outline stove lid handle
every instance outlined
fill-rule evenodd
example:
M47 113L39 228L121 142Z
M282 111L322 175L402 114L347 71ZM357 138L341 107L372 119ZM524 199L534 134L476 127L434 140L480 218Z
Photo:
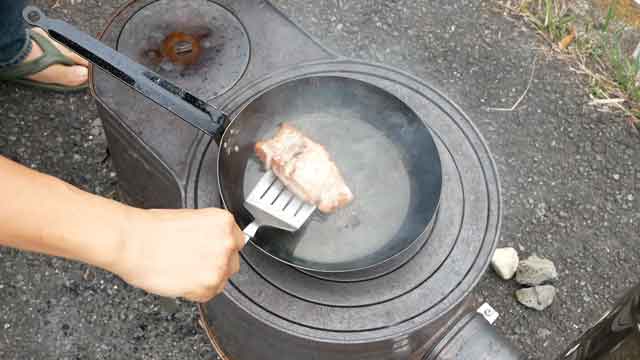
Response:
M23 11L23 17L30 25L42 28L54 39L63 44L149 99L205 133L213 137L215 141L219 143L225 128L227 116L223 112L180 87L164 79L159 75L135 61L105 45L98 40L79 30L64 21L47 18L39 8L32 6L27 6Z

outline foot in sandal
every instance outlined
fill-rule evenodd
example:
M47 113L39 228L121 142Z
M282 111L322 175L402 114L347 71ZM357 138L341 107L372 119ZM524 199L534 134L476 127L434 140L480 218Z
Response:
M72 91L81 90L87 87L88 79L88 62L81 57L50 38L42 29L35 28L30 30L30 36L32 43L32 49L23 62L0 70L0 80L10 81L36 87L59 91Z

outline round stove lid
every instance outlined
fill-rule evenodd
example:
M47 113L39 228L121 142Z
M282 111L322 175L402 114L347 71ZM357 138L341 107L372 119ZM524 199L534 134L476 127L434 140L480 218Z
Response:
M244 251L241 272L231 280L225 294L246 311L272 326L310 336L341 339L365 340L411 330L437 319L463 300L477 282L487 266L498 237L500 213L499 189L495 166L484 142L468 118L449 100L420 80L390 68L347 60L302 65L274 74L249 88L234 91L225 110L232 115L250 99L281 82L301 76L318 75L346 76L374 84L391 92L410 106L432 131L442 160L443 184L440 206L431 234L422 249L409 261L394 271L382 276L364 281L340 282L317 278L271 260L249 245ZM216 148L209 146L197 168L196 190L192 194L195 206L200 207L221 204L214 194L217 188L215 162Z
M240 79L247 67L250 55L250 48L248 36L241 22L228 10L216 3L206 0L159 0L157 1L140 1L135 4L136 10L123 13L121 17L129 16L125 21L116 17L115 24L122 24L121 29L114 28L110 30L118 33L115 47L120 52L156 72L166 79L204 99L209 99L227 91Z

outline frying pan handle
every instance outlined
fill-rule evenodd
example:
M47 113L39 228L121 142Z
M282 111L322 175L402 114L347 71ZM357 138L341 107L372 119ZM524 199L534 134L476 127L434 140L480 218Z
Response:
M42 28L54 39L63 44L149 99L171 112L183 120L214 138L219 145L226 124L226 115L211 105L188 92L164 79L149 69L107 46L96 39L78 30L66 22L48 18L38 7L28 6L23 11L23 17L30 25Z

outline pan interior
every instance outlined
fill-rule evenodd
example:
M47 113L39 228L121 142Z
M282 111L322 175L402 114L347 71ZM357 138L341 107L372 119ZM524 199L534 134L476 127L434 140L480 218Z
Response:
M295 233L265 227L260 229L253 243L272 256L297 267L320 272L343 272L363 269L383 262L404 250L420 237L434 215L438 204L441 187L441 174L440 161L435 144L427 127L407 105L391 94L370 84L354 79L330 76L319 76L298 79L286 82L261 94L246 106L228 128L223 139L220 161L220 183L225 204L235 214L240 225L245 226L253 219L243 206L244 198L263 175L264 169L254 152L255 141L273 136L279 124L286 122L294 126L307 136L325 147L332 157L355 196L354 201L347 207L329 215L316 212L302 229Z

